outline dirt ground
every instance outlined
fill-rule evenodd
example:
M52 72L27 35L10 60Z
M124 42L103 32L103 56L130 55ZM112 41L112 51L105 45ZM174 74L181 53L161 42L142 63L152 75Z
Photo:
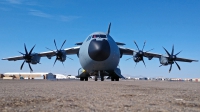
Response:
M173 112L200 112L200 83L194 82L179 82L157 81L118 81L120 82L103 81L105 82L89 80L88 82L82 82L74 80L46 81L48 80L0 80L0 112L15 111L32 111L36 112L41 111L51 111L55 112L66 111L73 112L71 111L79 112L79 111L83 112L87 111L114 112L130 111L131 112Z

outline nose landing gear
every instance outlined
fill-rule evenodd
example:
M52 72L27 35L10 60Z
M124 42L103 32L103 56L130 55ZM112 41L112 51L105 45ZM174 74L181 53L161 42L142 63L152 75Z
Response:
M98 71L98 76L96 73L95 77L95 81L99 80L98 79L98 77L100 77L102 82L103 80L104 82L104 75L103 71Z

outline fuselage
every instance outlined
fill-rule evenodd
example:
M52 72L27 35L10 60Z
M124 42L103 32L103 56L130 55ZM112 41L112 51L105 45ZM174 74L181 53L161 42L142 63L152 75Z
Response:
M97 32L90 34L85 40L81 46L79 52L79 60L81 65L83 69L89 72L92 71L112 70L116 69L119 63L120 57L120 53L119 48L116 43L112 38L111 36L101 32Z

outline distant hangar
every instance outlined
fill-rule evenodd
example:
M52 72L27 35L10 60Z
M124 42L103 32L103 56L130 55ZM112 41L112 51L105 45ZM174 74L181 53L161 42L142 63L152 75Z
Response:
M59 79L63 79L72 78L72 77L70 74L69 77L62 74L56 74L45 72L39 72L37 73L8 73L0 74L0 78L5 79L45 79L50 80Z

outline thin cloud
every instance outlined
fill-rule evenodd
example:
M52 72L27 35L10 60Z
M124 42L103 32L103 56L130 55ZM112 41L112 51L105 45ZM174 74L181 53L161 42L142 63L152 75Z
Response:
M52 18L52 15L42 12L38 10L30 10L29 14L35 16L47 18Z
M10 11L10 9L8 8L0 7L0 10L5 11Z
M65 16L61 15L60 17L59 15L59 20L67 22L70 21L80 18L79 16Z
M33 16L41 17L51 19L57 20L65 22L73 21L74 20L80 18L80 16L69 16L59 15L57 16L45 13L41 11L37 10L29 10L29 14Z
M22 4L22 0L8 0L6 1L12 4Z

